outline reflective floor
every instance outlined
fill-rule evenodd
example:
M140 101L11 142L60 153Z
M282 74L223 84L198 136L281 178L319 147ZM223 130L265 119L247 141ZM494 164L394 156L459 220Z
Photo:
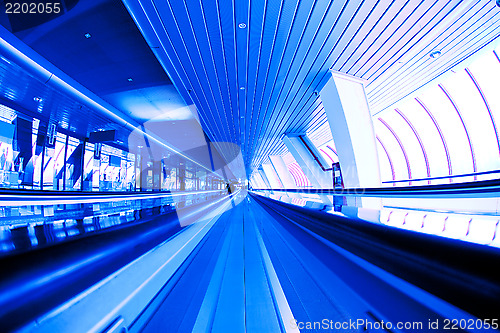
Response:
M342 332L377 331L377 322L390 323L390 332L434 332L426 325L438 321L440 330L448 318L474 320L483 314L489 315L498 304L499 286L492 278L491 261L498 257L498 217L486 205L474 212L431 208L437 201L430 201L420 209L415 209L416 199L267 192L236 192L229 196L225 190L202 193L142 194L143 198L116 196L93 196L94 203L84 195L72 196L51 205L48 198L38 198L36 205L12 199L1 211L2 262L12 268L0 281L0 323L24 332L99 331L111 326L122 327L130 332L278 332L338 331ZM490 245L469 247L461 245L469 243ZM466 258L456 253L473 253L472 258ZM451 279L453 275L461 276L458 282ZM196 215L197 207L203 207L203 212ZM450 205L445 198L441 206ZM400 323L414 326L397 327Z
M225 194L220 191L198 193L174 194L169 193L140 195L122 196L111 195L107 196L74 195L66 196L56 199L48 197L31 198L26 201L26 196L22 196L16 200L11 195L8 200L3 200L0 209L0 256L16 254L34 249L48 246L75 238L124 225L129 225L143 222L150 217L175 213L185 207L212 201Z

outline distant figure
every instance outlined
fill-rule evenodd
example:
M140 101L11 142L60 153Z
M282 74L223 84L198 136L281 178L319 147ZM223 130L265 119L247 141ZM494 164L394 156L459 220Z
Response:
M228 193L229 194L231 194L231 188L229 183L227 183L226 186Z

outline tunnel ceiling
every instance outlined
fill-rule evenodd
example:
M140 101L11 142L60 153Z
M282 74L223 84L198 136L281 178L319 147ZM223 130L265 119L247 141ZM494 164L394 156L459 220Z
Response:
M221 0L186 1L172 0L105 0L74 0L65 14L36 27L15 32L16 36L72 77L117 108L141 122L145 121L132 109L163 112L161 106L170 103L195 104L203 127L212 141L236 143L241 146L248 172L260 165L268 155L285 153L286 149L281 139L284 134L313 132L326 123L326 117L318 94L332 69L366 79L366 92L373 113L377 112L397 101L444 72L500 35L499 9L492 0L464 1L455 0L415 1L373 1ZM64 116L71 121L78 112L69 107ZM81 132L103 127L98 121ZM439 49L441 57L434 59L428 55ZM173 97L173 83L182 97ZM0 22L9 29L6 17L0 17ZM129 104L128 97L133 100L133 107Z
M214 141L229 141L241 145L249 171L255 168L270 154L282 153L285 149L281 139L284 133L297 132L302 133L314 130L326 121L320 100L316 93L327 81L329 68L366 79L368 98L374 112L398 100L448 69L499 34L499 11L494 1L451 1L447 0L427 1L315 1L275 0L229 1L123 0L149 43L185 99L196 105L203 125ZM428 56L434 50L441 50L442 57L434 60Z
M0 23L22 41L72 78L137 122L142 123L148 119L161 113L164 104L185 105L169 78L153 54L123 4L115 0L65 0L63 13L32 24L30 15L12 15L8 18L3 11L0 15ZM4 94L8 98L24 108L23 112L44 120L59 122L60 128L64 128L80 137L87 137L89 132L101 129L119 129L118 125L111 124L109 119L100 114L89 114L89 109L56 92L42 82L37 82L27 74L10 63L5 63L4 80L15 93L15 98ZM44 98L41 106L32 100L36 97ZM15 75L9 75L8 67Z

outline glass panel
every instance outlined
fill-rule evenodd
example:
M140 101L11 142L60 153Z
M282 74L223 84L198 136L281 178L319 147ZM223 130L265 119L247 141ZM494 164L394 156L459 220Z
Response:
M445 149L437 128L430 117L420 104L415 99L411 99L399 105L400 112L404 114L412 124L422 140L428 159L431 177L449 176L448 166L448 162ZM431 184L449 183L448 178L443 180L435 180L431 181Z
M374 128L376 135L378 135L380 139L390 154L394 169L395 176L396 180L401 180L408 179L408 172L405 159L402 151L397 141L389 130L388 130L378 119L374 121ZM397 186L404 186L408 185L408 183L397 183Z
M100 182L99 187L101 191L121 191L125 190L127 186L126 182L127 162L125 159L127 155L120 149L103 144L101 147L100 162ZM147 180L150 184L149 188L152 188L152 178ZM152 166L149 166L148 172L152 172Z
M473 82L464 70L454 74L452 79L449 79L443 84L455 102L462 116L472 143L476 160L477 172L493 170L498 165L499 159L499 150L496 141L496 136L487 110L479 92Z
M15 125L12 123L16 117L15 111L0 104L0 187L5 188L13 187L17 188L18 184L18 173L14 171L14 157L13 144Z
M135 167L134 169L135 163L135 155L131 153L127 153L126 172L126 187L128 191L134 191L135 189Z
M70 136L69 135L66 156L67 156L66 161L65 181L64 190L81 190L82 159L82 149L83 145L80 140Z
M92 183L94 171L94 144L90 143L86 143L85 145L84 162L84 168L83 173L84 177L83 188L84 191L92 191Z
M335 145L332 139L318 148L320 152L323 157L329 164L330 165L339 161L335 146Z
M141 179L142 175L141 168L142 159L140 154L138 154L137 156L136 154L135 169L135 178L136 182L135 187L137 191L140 191L141 189Z
M497 132L500 131L500 96L498 83L498 79L500 76L500 63L494 53L490 52L482 56L479 61L474 62L468 67L471 73L477 82L488 104L497 128ZM500 169L500 156L496 153L492 152L489 156L489 169L496 170ZM495 134L492 144L497 150L496 141L497 139ZM491 128L493 129L493 124L490 124Z
M397 112L393 110L389 110L384 113L382 117L387 124L391 127L398 137L402 144L408 157L411 170L411 178L416 179L427 178L427 172L426 165L423 153L417 138L411 128Z
M392 181L393 177L391 168L388 157L380 143L379 143L377 139L377 147L379 159L381 178L381 182L388 181ZM383 186L391 186L394 184L383 184Z
M94 153L93 163L92 184L92 190L95 191L99 191L100 189L101 169L100 171L101 157L101 150L102 144L98 143L94 144L94 148L93 155Z
M286 164L289 171L292 176L293 177L297 187L302 188L307 187L311 187L312 185L303 171L292 155L292 154L288 152L288 153L282 156L284 163ZM329 160L327 159L327 161L331 161Z
M433 116L441 131L449 153L452 175L460 175L474 172L473 161L474 157L477 172L500 170L500 156L498 140L500 125L500 94L498 94L498 78L500 74L500 61L494 52L490 51L476 58L466 69L451 73L443 79L441 85L446 90L446 94L439 85L426 86L418 92L418 99L424 103L422 107L414 98L408 99L395 105L400 111L411 123L419 135L427 154L431 177L444 177L449 175L448 159L443 141L438 130L431 117ZM412 169L413 177L419 177L424 170L414 162L422 158L422 153L413 139L410 138L412 133L403 120L398 120L393 110L385 110L380 116L388 122L404 144ZM499 175L484 175L455 178L450 182L461 182L479 180L496 179ZM382 139L383 128L379 126L374 118L376 132ZM449 183L450 179L432 180L431 184ZM468 137L472 144L474 156L472 154ZM395 145L387 141L387 146ZM430 117L423 106L431 113ZM394 147L387 149L392 153Z
M60 133L56 133L55 142L54 146L50 146L50 141L47 137L46 141L46 145L44 161L45 164L43 170L43 180L44 184L43 189L46 190L62 190L64 181L63 174L63 169L65 160L64 158L66 143L66 135Z
M473 172L472 161L472 157L469 145L465 131L457 113L450 101L437 85L423 93L420 98L434 116L442 131L446 141L449 151L453 174L463 174ZM462 179L459 181L474 181L472 176L469 180Z
M33 189L40 189L41 187L42 158L43 148L43 141L39 141L38 139L40 120L36 119L33 119L32 140L32 160L31 162L33 170L32 179Z
M201 190L206 190L206 176L207 172L203 170L199 170L197 171L198 185L198 189Z
M185 177L186 186L185 190L187 191L191 191L196 190L196 181L195 174L190 171L187 171L186 169L186 179Z
M109 161L109 155L105 154L101 151L99 170L99 176L100 174L99 183L99 190L102 191L110 191L111 189L110 170Z

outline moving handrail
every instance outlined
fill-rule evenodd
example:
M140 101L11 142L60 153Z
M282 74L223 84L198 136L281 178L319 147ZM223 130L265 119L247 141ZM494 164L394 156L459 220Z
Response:
M301 207L275 200L251 193L250 195L266 209L271 215L280 216L280 220L286 223L290 220L363 259L403 279L480 318L497 318L500 305L500 280L495 264L500 262L500 249L399 229L367 222L359 219L345 217L305 207Z
M485 195L483 196L500 195L500 180L495 180L491 180L470 182L450 184L422 185L416 186L387 187L371 188L357 188L335 189L321 189L313 188L291 189L252 189L255 191L278 191L302 193L315 194L345 195L382 196L409 196L430 197L442 195L472 196Z

